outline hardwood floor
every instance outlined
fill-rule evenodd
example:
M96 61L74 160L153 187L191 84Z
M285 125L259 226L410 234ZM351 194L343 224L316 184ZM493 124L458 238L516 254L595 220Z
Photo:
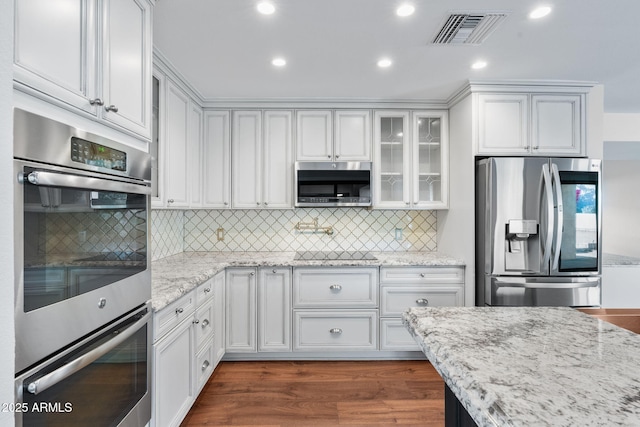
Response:
M265 426L274 427L297 426L381 426L392 425L415 426L444 426L444 383L428 361L278 361L273 362L222 362L213 374L181 426Z

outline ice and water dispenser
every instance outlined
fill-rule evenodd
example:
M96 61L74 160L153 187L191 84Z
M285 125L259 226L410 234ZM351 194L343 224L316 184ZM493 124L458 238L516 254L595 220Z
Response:
M539 228L537 220L515 219L511 219L505 225L505 270L518 271L531 270L530 259L533 251L537 251L538 245L538 233Z

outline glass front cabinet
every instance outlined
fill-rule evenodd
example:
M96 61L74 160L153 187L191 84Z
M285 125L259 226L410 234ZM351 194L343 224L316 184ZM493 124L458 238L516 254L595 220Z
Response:
M375 111L375 157L374 161L375 173L374 208L409 209L448 209L448 116L446 111Z

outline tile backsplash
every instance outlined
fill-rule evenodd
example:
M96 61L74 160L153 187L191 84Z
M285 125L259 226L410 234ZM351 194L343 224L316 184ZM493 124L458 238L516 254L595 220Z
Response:
M436 234L436 211L375 210L344 208L309 209L288 210L152 210L152 259L158 259L184 251L293 251L304 250L437 251ZM318 230L296 230L296 223L311 224L317 217ZM330 226L334 233L328 234L321 229Z

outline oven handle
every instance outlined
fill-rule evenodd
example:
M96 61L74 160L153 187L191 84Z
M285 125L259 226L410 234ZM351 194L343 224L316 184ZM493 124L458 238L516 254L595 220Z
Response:
M133 193L146 195L151 194L151 190L150 186L129 183L118 181L112 181L104 179L67 174L56 173L43 171L35 171L28 174L26 178L29 183L36 185L77 188L83 188L96 190Z
M143 325L149 321L151 313L147 312L142 318L120 333L114 338L76 359L66 364L52 372L30 383L26 388L28 392L37 395L94 362L134 335Z

